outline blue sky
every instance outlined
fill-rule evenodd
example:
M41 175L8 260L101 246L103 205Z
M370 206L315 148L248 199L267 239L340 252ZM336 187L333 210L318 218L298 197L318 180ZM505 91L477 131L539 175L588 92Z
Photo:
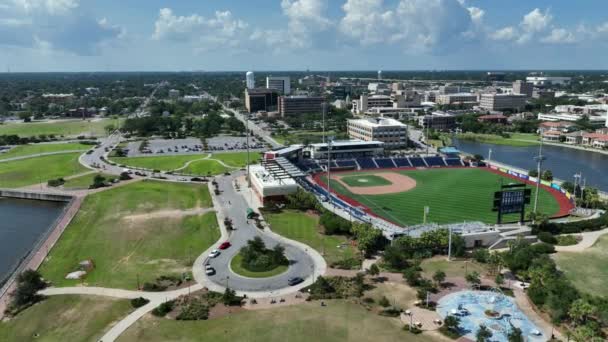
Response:
M329 70L498 69L608 69L608 0L339 0L193 0L171 1L147 0L0 0L0 70L9 68L13 71L64 71L247 70Z

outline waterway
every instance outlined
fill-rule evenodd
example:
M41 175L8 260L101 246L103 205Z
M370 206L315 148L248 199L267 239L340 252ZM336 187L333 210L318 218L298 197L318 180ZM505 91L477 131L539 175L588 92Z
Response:
M0 284L13 272L15 268L35 245L37 241L47 233L51 226L60 216L66 203L58 202L17 199L0 197Z
M543 163L543 169L547 169L551 170L555 178L567 181L574 182L574 175L580 172L586 181L587 186L592 186L597 188L604 192L608 192L608 155L558 146L543 145L543 155L547 158ZM534 158L539 152L539 146L525 147L516 147L481 143L454 139L453 144L462 151L471 154L479 154L488 158L490 148L492 151L492 160L526 170L536 169L536 162Z

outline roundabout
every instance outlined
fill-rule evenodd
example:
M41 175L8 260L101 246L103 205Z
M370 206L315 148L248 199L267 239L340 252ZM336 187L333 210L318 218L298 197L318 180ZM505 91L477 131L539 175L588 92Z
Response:
M253 278L268 278L276 276L281 274L287 271L289 265L278 265L265 270L260 271L247 269L247 267L242 264L243 258L240 253L233 257L230 263L230 270L234 273L244 277Z

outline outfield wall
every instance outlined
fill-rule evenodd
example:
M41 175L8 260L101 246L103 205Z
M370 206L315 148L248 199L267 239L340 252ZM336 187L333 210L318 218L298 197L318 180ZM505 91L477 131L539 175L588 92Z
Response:
M506 174L510 175L525 181L529 183L530 182L535 184L538 182L538 178L529 176L526 174L521 173L517 171L503 167L493 165L489 165L490 169L499 171ZM557 183L541 180L540 184L546 187L549 187L561 193L566 196L569 200L572 200L572 194L568 192L568 191L564 189Z

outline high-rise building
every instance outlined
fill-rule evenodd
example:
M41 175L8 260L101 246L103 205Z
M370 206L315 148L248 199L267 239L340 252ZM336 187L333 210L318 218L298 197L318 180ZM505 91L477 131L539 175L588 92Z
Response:
M275 90L271 89L257 88L251 89L245 89L245 105L249 113L252 113L260 111L276 111L278 102L278 94Z
M322 112L322 105L326 100L322 97L294 96L280 96L278 104L279 111L282 117L295 115L299 114L318 113Z
M533 84L525 81L519 80L518 80L513 83L513 93L516 94L521 94L525 95L529 98L532 97L534 88Z
M253 72L252 71L248 71L246 74L246 86L248 89L252 89L255 88L255 77Z
M284 95L288 95L291 93L290 78L291 77L276 77L270 76L266 78L266 88L268 89L272 89L276 90L280 92Z
M484 109L492 111L511 110L520 110L524 108L526 104L526 100L527 96L519 94L481 94L480 107Z
M378 80L382 80L383 78L382 72L380 69L377 74L377 76Z
M367 118L363 119L348 119L348 134L351 139L357 139L367 141L378 141L383 142L386 148L399 148L407 146L408 138L408 130L406 125L394 119L388 118Z

